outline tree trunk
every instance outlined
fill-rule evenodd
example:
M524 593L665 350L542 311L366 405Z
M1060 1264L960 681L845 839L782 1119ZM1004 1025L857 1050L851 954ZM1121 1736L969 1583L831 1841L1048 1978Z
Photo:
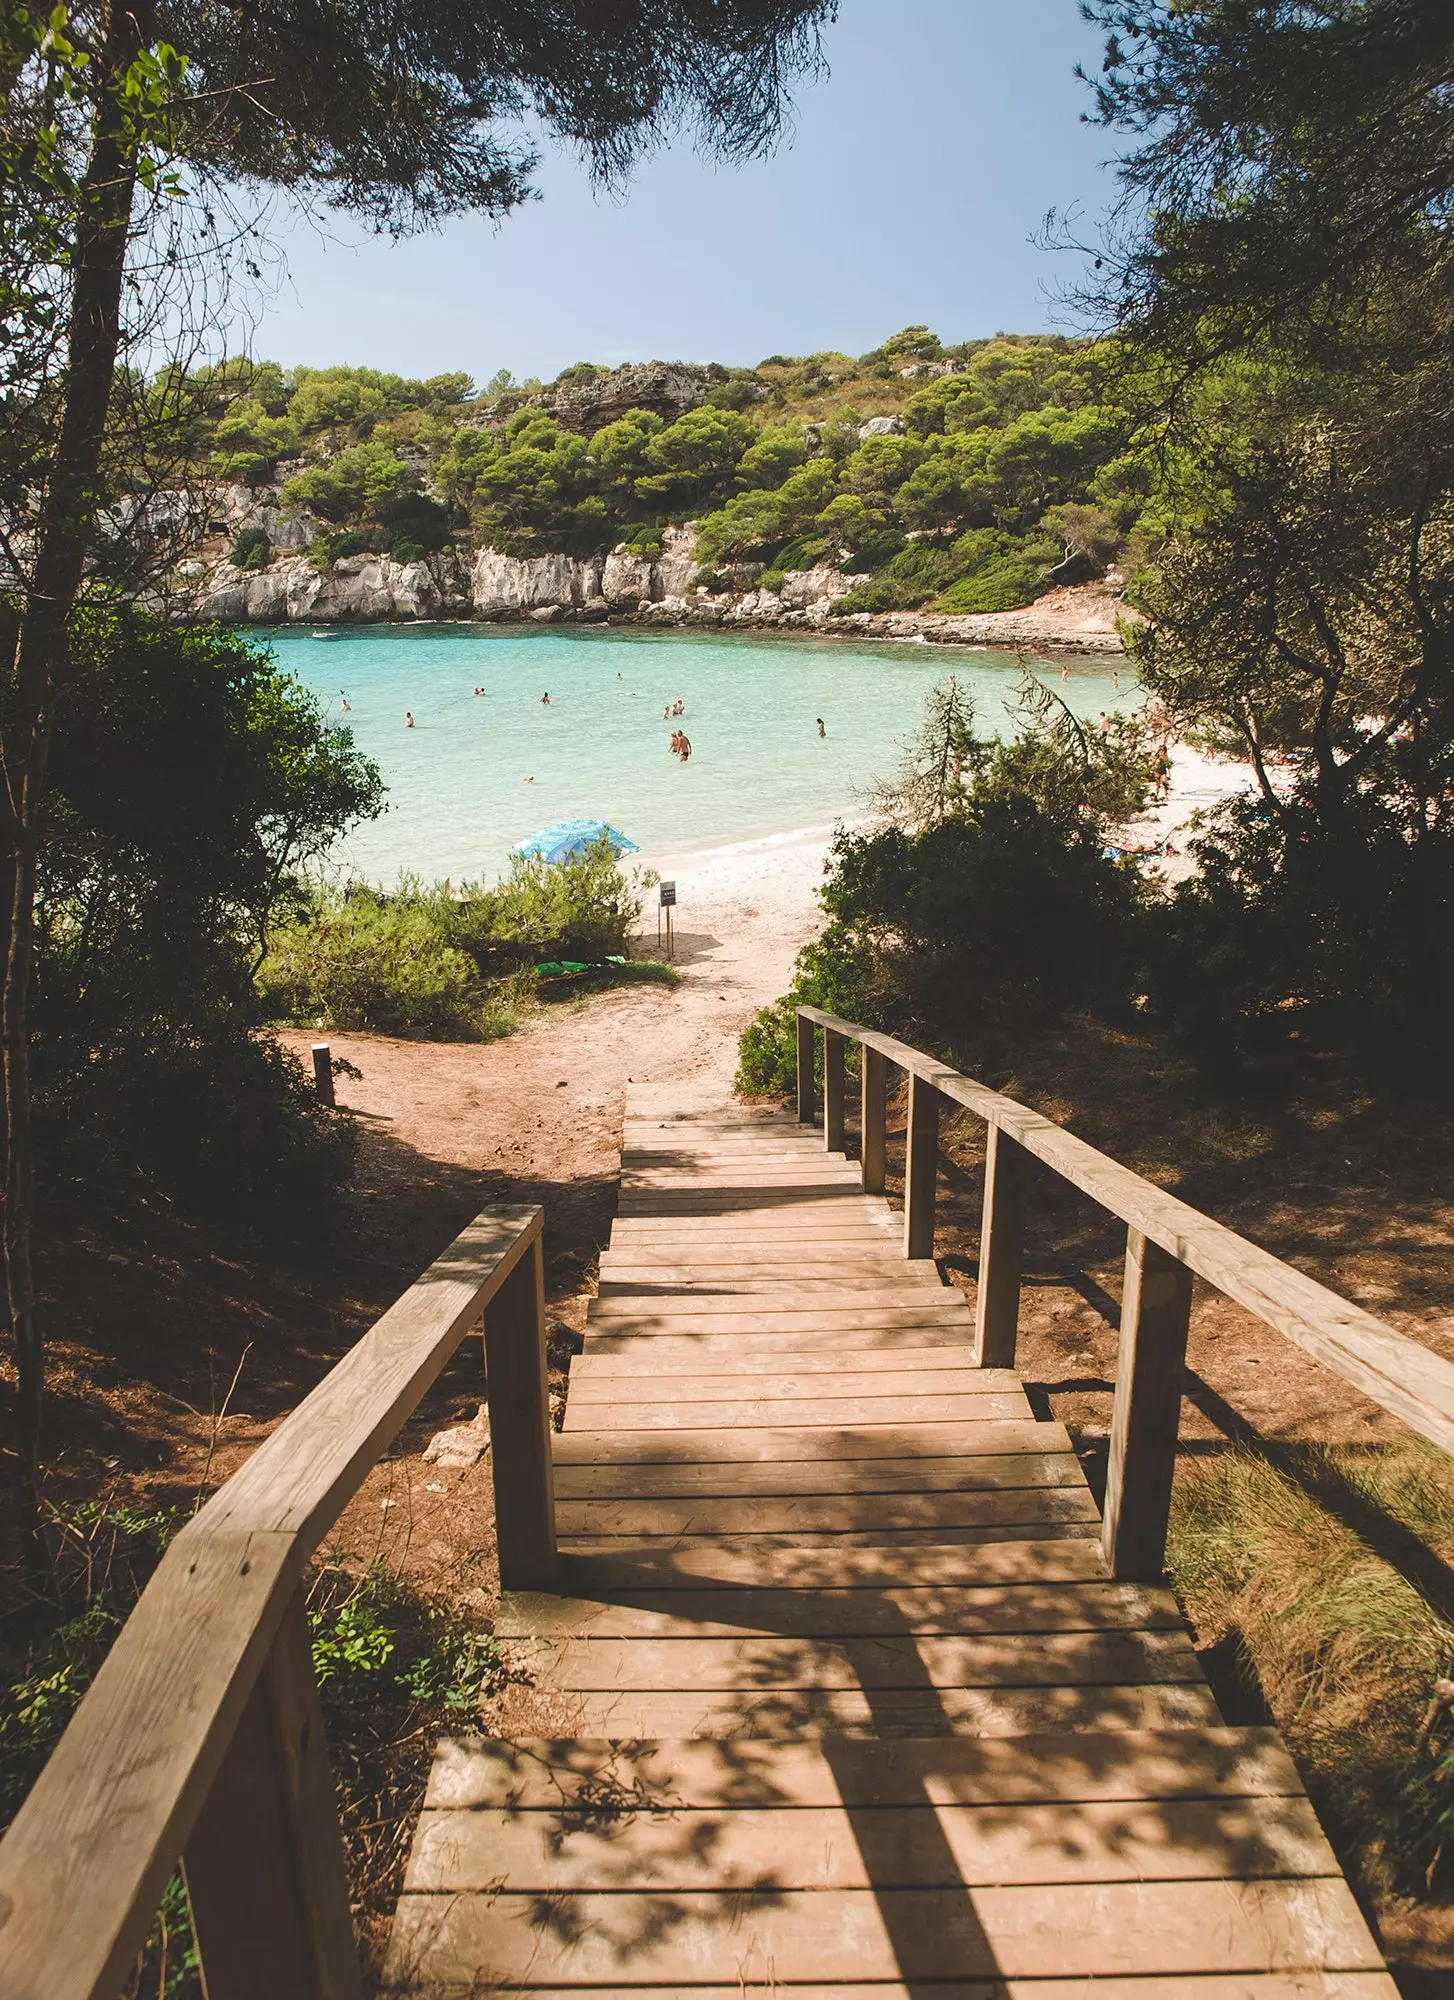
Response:
M38 1482L44 1385L44 1343L37 1312L32 1263L34 1176L30 1065L30 1018L40 811L52 730L55 695L65 655L68 625L80 589L100 501L104 435L120 336L121 296L137 165L137 131L119 87L143 45L144 20L136 7L112 7L99 57L90 151L76 226L62 421L54 457L37 520L35 563L16 643L3 758L12 875L0 1016L6 1147L3 1224L0 1240L17 1373L17 1442L22 1478L20 1530L27 1570L44 1579L49 1571L40 1517Z

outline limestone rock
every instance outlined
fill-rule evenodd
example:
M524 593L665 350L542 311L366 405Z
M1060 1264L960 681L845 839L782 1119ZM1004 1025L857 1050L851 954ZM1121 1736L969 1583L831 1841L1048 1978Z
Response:
M820 602L826 605L846 594L864 580L859 576L846 576L836 568L828 565L819 565L809 570L788 572L780 593L782 606L790 610L804 610Z
M903 435L905 428L903 421L898 415L873 417L861 422L858 427L858 436L861 441L874 436Z
M436 1434L431 1438L422 1455L425 1462L438 1464L447 1469L460 1469L477 1464L490 1447L490 1432L487 1406L482 1403L470 1423L449 1428Z
M697 531L696 522L666 528L663 533L662 550L653 567L653 596L657 598L683 597L696 580L699 568L694 553Z
M611 371L590 382L568 384L556 392L545 406L558 424L587 435L634 409L650 410L668 422L703 400L710 374L703 365L651 362L629 364Z
M600 594L601 563L598 558L579 560L555 553L535 558L514 558L492 549L481 549L476 555L470 579L469 598L475 612L485 618L503 617L549 606L577 607Z
M623 549L616 549L606 557L601 574L600 590L608 603L614 607L633 608L642 603L649 603L658 593L653 588L653 560Z

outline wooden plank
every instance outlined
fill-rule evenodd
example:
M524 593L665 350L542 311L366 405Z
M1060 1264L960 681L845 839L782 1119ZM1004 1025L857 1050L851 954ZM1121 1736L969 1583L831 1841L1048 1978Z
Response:
M845 1140L845 1039L834 1032L824 1030L824 1147L828 1153L843 1153Z
M469 1734L442 1739L430 1771L425 1805L433 1810L485 1808L556 1812L608 1796L693 1810L762 1806L783 1808L910 1806L924 1803L1012 1806L1083 1802L1302 1797L1302 1782L1278 1732L1273 1728L1212 1726L1207 1728L1052 1735L1019 1739L958 1737L887 1743L857 1737L825 1747L819 1741L746 1743L727 1753L716 1743L676 1740L498 1739Z
M62 1995L115 1993L123 1986L308 1558L479 1315L481 1302L540 1234L539 1208L509 1208L481 1214L175 1538L0 1846L0 1908L8 1912L4 1933L6 2000L55 2000Z
M284 2000L362 2000L363 1986L352 1923L343 1846L302 1592L295 1593L185 1847L184 1868L193 1925L210 2000L255 2000L260 1991Z
M727 1543L705 1543L693 1549L572 1553L562 1557L559 1582L561 1591L579 1596L623 1589L761 1588L882 1590L891 1587L1075 1582L1105 1578L1105 1564L1096 1541L1058 1537L995 1543L901 1546L886 1550L849 1544L742 1551Z
M619 1638L829 1637L902 1632L995 1633L1127 1629L1181 1630L1181 1615L1174 1596L1165 1588L1099 1582L1054 1585L952 1586L825 1591L704 1589L616 1593L608 1601L507 1592L494 1623L497 1639L566 1637Z
M384 1981L410 1965L427 1942L432 1979L465 1983L486 1963L495 1981L555 1981L568 1986L620 1983L625 1973L637 1984L739 1982L739 1990L806 1980L959 1981L968 1977L1049 1978L1291 1970L1378 1971L1380 1958L1346 1883L1319 1878L1300 1880L985 1886L973 1896L945 1889L685 1892L672 1898L669 1922L648 1898L608 1894L573 1897L567 1924L550 1901L508 1892L459 1898L406 1894L395 1922Z
M1001 1451L1038 1451L1067 1435L1060 1427L1036 1424L1025 1409L1018 1419L967 1421L913 1418L899 1425L845 1425L836 1429L797 1425L746 1429L737 1432L709 1426L695 1431L642 1429L636 1433L599 1431L557 1432L552 1440L556 1465L669 1463L688 1464L905 1459L992 1455Z
M878 1689L1076 1687L1149 1683L1201 1683L1198 1659L1186 1631L1156 1629L1024 1634L926 1635L878 1634L815 1639L802 1637L539 1640L533 1649L540 1684L571 1691L753 1692L845 1688Z
M938 1093L918 1076L911 1074L909 1092L909 1122L906 1153L904 1226L904 1256L909 1259L933 1259L938 1163L938 1132L940 1101Z
M499 1572L503 1588L547 1589L556 1563L551 1414L547 1375L542 1244L538 1234L527 1256L521 1260L486 1310L484 1328L491 1438L491 1462Z
M1179 1261L1446 1451L1454 1452L1454 1363L1403 1335L1293 1267L1186 1204L1031 1109L949 1069L896 1040L827 1015L826 1023L885 1053L889 1059L1005 1131L1027 1151ZM806 1009L815 1020L822 1010Z
M813 1461L793 1464L711 1464L700 1466L619 1465L557 1468L556 1491L559 1500L776 1494L859 1494L904 1492L982 1491L1031 1486L1083 1486L1084 1476L1078 1458L1068 1450L1060 1454L1007 1454L969 1459Z
M870 1255L847 1252L833 1256L761 1254L755 1257L707 1252L690 1257L677 1253L604 1252L600 1259L600 1279L619 1285L636 1282L687 1287L749 1281L796 1290L817 1284L852 1285L863 1279L878 1287L900 1289L909 1297L922 1290L941 1291L945 1288L937 1272L905 1267L886 1250L882 1254Z
M783 1372L798 1377L892 1371L895 1376L924 1372L950 1375L956 1382L965 1375L981 1388L1007 1390L1020 1386L1012 1371L976 1369L966 1343L950 1346L896 1347L888 1358L882 1350L841 1347L829 1352L784 1356ZM655 1382L669 1355L661 1340L638 1340L629 1353L598 1354L593 1346L572 1362L570 1376L572 1394L582 1384L636 1380ZM693 1342L671 1343L693 1364L682 1371L683 1378L719 1373L734 1379L763 1380L763 1372L747 1351L730 1344L702 1351Z
M1293 1973L1246 1973L1097 1979L1089 1992L1083 1978L1036 1980L958 1980L910 1986L894 1981L859 1984L837 1981L830 1986L794 1982L789 2000L1400 2000L1397 1986L1387 1973L1301 1971ZM652 2000L744 2000L746 1985L694 1984L651 1988ZM582 1989L534 1984L512 1990L530 1993L531 2000L579 2000ZM430 1985L431 2000L481 2000L478 1980L466 1987ZM590 1987L590 2000L639 2000L641 1987Z
M675 1296L694 1299L702 1297L782 1297L785 1282L776 1276L704 1277L694 1282L683 1277L619 1276L608 1273L601 1278L599 1297L618 1300L639 1297L646 1300ZM838 1275L800 1278L793 1286L791 1295L817 1304L838 1299L904 1304L924 1295L932 1303L940 1289L929 1285L915 1285L897 1278L865 1276L855 1280Z
M1203 1727L1221 1721L1210 1691L1199 1683L1139 1681L1125 1686L902 1689L827 1688L711 1691L564 1691L556 1698L569 1709L581 1734L637 1739L700 1735L720 1739L824 1740L841 1734L882 1739L1030 1735L1064 1731Z
M1162 1573L1176 1453L1192 1290L1191 1272L1136 1230L1128 1231L1118 1363L1107 1474L1103 1548L1113 1575L1152 1580Z
M543 1210L524 1206L485 1210L378 1321L228 1481L203 1512L210 1530L259 1529L298 1534L302 1566L372 1466L450 1359L467 1329L479 1321L487 1289L492 1296L541 1235Z
M822 1532L799 1529L784 1533L762 1532L731 1535L583 1536L562 1538L561 1549L566 1553L587 1555L603 1551L634 1553L660 1550L688 1552L728 1548L745 1553L764 1553L794 1547L821 1549L842 1546L902 1549L1023 1539L1027 1533L1099 1539L1098 1523L1064 1522L1039 1530L1021 1523L976 1525L971 1527L875 1528L864 1530L838 1529Z
M784 1326L773 1332L733 1331L724 1333L698 1331L679 1334L655 1330L654 1325L631 1331L628 1324L588 1321L584 1336L584 1355L594 1360L616 1357L638 1360L650 1367L669 1366L696 1357L709 1366L714 1355L791 1357L794 1368L811 1356L827 1360L837 1353L845 1363L866 1352L896 1356L931 1349L945 1357L969 1356L963 1328L946 1325L907 1328L797 1329ZM845 1339L854 1342L851 1349L842 1349Z
M813 1029L811 1023L799 1014L796 1027L796 1058L797 1114L800 1125L811 1125L816 1121L814 1068L815 1054Z
M512 1893L599 1893L628 1883L636 1893L775 1888L785 1891L979 1887L1006 1884L1114 1883L1338 1876L1338 1864L1306 1798L1061 1805L1015 1807L921 1806L862 1808L749 1808L724 1812L642 1811L603 1815L429 1809L420 1819L408 1867L405 1892L479 1894L502 1884Z
M869 1494L761 1494L562 1500L557 1505L558 1532L562 1537L824 1533L1015 1524L1032 1532L1074 1521L1098 1527L1100 1516L1093 1498L1084 1484L1026 1484L996 1489L880 1492Z
M969 1332L968 1307L962 1294L946 1286L941 1293L898 1295L889 1303L863 1303L861 1292L817 1293L810 1299L798 1294L758 1295L746 1302L734 1295L695 1294L593 1298L588 1311L593 1322L627 1323L647 1329L652 1325L688 1321L720 1321L714 1332L746 1321L745 1330L767 1330L780 1325L786 1330L815 1327L850 1329L861 1326L917 1326L927 1324L955 1325Z
M629 1403L643 1409L655 1404L753 1400L789 1402L847 1398L894 1399L917 1396L1004 1396L1021 1394L1018 1382L1010 1371L980 1371L971 1367L904 1370L884 1366L881 1358L873 1367L857 1370L778 1372L755 1367L680 1374L596 1373L588 1366L572 1370L571 1402L578 1408L599 1403Z
M1013 1367L1016 1352L1026 1207L1028 1155L1007 1135L991 1124L988 1131L976 1298L975 1355L982 1366Z
M1011 1395L973 1395L945 1394L921 1398L905 1394L870 1398L856 1396L820 1397L810 1408L803 1404L795 1421L821 1427L899 1425L925 1420L932 1411L935 1420L943 1423L1026 1419L1031 1413L1022 1392ZM786 1420L782 1400L698 1400L644 1404L591 1403L587 1409L567 1404L565 1430L637 1431L658 1428L671 1430L781 1428Z
M866 1049L861 1050L861 1154L862 1184L866 1193L883 1194L886 1177L886 1101L887 1065L879 1051Z

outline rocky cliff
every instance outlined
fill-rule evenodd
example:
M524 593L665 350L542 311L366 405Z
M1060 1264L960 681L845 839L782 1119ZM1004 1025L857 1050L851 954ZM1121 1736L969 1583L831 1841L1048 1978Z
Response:
M660 554L653 558L621 547L607 555L578 558L554 553L526 560L485 548L466 558L451 551L403 565L379 554L343 557L321 571L303 554L289 551L260 571L193 563L179 607L189 615L249 624L451 620L562 622L624 621L696 627L807 629L840 636L1025 647L1063 646L1090 651L1121 651L1117 622L1126 615L1113 584L1094 584L1055 591L1021 611L965 616L906 612L831 616L832 604L860 581L828 566L788 573L778 591L756 587L761 565L742 565L722 579L733 587L709 591L699 583L692 526L665 529ZM275 544L294 550L312 532L307 523L277 519ZM253 504L248 514L273 535L274 524Z

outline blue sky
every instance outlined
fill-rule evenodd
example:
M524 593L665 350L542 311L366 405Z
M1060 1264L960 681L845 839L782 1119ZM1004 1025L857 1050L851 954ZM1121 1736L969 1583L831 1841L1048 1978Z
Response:
M396 247L337 223L330 243L305 226L285 238L288 274L252 339L253 350L290 364L350 362L423 375L464 367L481 383L501 367L548 379L569 362L666 358L751 364L774 352L865 351L900 326L924 320L947 339L1065 325L1054 291L1075 274L1075 260L1039 249L1029 240L1049 207L1079 209L1088 228L1111 200L1110 135L1079 121L1089 95L1071 74L1076 60L1095 66L1099 47L1072 0L842 0L840 22L825 37L829 74L799 92L789 136L773 157L733 169L707 164L685 142L643 163L622 197L597 196L576 159L548 154L538 179L544 198L495 225L470 219Z

